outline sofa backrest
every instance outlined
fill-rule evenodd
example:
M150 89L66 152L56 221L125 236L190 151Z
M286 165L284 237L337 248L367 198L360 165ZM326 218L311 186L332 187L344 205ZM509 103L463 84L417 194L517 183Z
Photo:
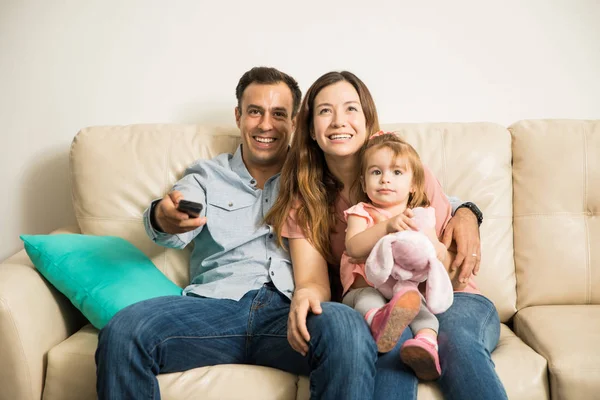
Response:
M143 212L154 199L162 197L193 161L200 158L210 158L222 152L233 152L239 143L239 132L235 127L221 128L199 125L154 125L142 125L95 127L83 129L74 139L70 154L73 201L76 217L82 233L97 235L115 235L127 239L148 255L162 272L181 287L189 282L189 251L166 249L155 245L145 234L141 220ZM515 267L513 261L511 135L505 127L490 123L450 124L404 124L384 125L383 129L397 131L413 145L441 183L446 193L474 202L481 208L485 216L481 231L482 253L481 271L476 281L483 293L495 303L504 322L516 311Z
M513 161L515 262L517 278L518 309L536 305L571 304L600 304L600 121L548 120L521 121L511 125Z

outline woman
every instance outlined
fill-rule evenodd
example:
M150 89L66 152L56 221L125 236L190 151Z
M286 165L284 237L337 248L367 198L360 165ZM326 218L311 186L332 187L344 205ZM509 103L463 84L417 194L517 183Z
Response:
M281 174L279 198L265 219L273 225L281 243L282 237L288 237L293 264L299 269L304 265L330 265L331 286L339 289L339 262L344 249L345 224L342 212L359 200L358 169L358 152L367 139L380 129L375 105L368 89L354 74L345 71L327 73L319 78L307 91L297 118L297 127L289 154ZM490 354L496 346L499 336L499 318L491 301L476 293L473 285L466 285L468 291L455 293L452 308L438 316L440 325L439 338L439 350L443 373L439 380L440 387L446 399L484 398L489 399L503 399L508 398L496 373ZM416 399L417 377L399 360L398 349L412 336L410 330L405 330L395 349L378 357L375 387L375 398L387 399L399 396ZM319 294L303 291L301 296L294 295L288 325L288 338L293 348L302 353L308 350L309 333L306 329L306 316L309 311L320 312L319 303L323 298ZM464 247L463 235L469 222L464 223L455 217L450 220L448 227L459 247ZM427 195L434 204L437 196L443 196L438 182L429 175L426 179ZM413 228L409 212L398 220L399 229ZM461 272L458 284L465 284L471 274L470 270ZM479 244L469 249L479 260Z

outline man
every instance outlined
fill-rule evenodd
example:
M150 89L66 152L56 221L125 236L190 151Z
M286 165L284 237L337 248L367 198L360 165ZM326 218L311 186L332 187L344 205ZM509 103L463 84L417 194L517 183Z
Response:
M293 350L287 339L287 324L294 283L288 252L278 246L271 227L262 222L278 193L279 172L285 160L301 96L297 83L292 77L272 68L258 67L246 72L240 80L236 89L237 104L235 118L242 137L242 144L233 155L223 154L212 160L200 161L189 167L184 176L162 200L153 202L143 216L148 235L160 245L181 249L194 240L190 264L191 284L185 288L183 296L160 297L135 304L119 312L100 333L96 357L98 381L97 386L99 399L160 399L160 392L156 375L216 364L251 364L267 366L297 374L310 375L312 399L364 399L372 397L374 386L376 348L366 324L355 311L338 303L322 303L321 313L310 314L307 321L311 344L305 356ZM183 198L203 204L202 216L193 218L177 210L178 202Z

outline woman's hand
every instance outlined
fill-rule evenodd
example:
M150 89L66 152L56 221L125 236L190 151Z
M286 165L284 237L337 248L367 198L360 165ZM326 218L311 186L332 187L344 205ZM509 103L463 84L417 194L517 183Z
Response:
M321 301L330 301L331 297L327 262L306 238L289 238L289 247L293 268L296 287L290 307L287 331L288 341L293 349L304 356L307 354L310 337L306 324L308 313L322 314Z
M307 328L306 323L308 312L315 314L322 314L322 309L320 304L322 295L317 288L307 287L298 289L294 293L289 311L287 333L288 341L294 350L306 357L308 350L308 343L310 339L310 335Z
M295 290L290 307L290 313L288 317L288 341L294 350L306 357L308 350L308 343L310 340L310 335L306 326L306 320L309 311L315 314L320 314L324 311L321 307L320 292L316 289L308 287Z

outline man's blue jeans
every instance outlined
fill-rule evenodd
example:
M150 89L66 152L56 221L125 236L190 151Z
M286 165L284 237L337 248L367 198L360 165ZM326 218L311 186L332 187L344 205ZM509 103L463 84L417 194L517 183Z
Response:
M184 296L159 297L135 304L120 311L100 333L96 359L98 380L97 387L99 399L160 399L160 393L156 374L182 371L198 367L221 364L253 364L271 367L297 374L310 375L311 398L319 399L370 399L373 394L377 351L368 328L361 316L349 307L338 303L322 303L323 314L309 316L307 323L311 337L308 356L304 357L292 349L287 340L287 323L290 301L268 283L260 289L247 293L240 301Z
M483 296L465 293L454 293L454 304L444 313L437 315L440 324L438 338L439 352L442 374L437 382L445 400L461 400L478 399L493 400L508 399L505 390L495 371L491 355L499 340L500 326L498 314L492 302ZM395 349L390 352L380 356L377 362L377 371L375 389L375 399L416 399L418 382L412 370L401 362L398 355L403 342L412 337L411 329L406 329Z

